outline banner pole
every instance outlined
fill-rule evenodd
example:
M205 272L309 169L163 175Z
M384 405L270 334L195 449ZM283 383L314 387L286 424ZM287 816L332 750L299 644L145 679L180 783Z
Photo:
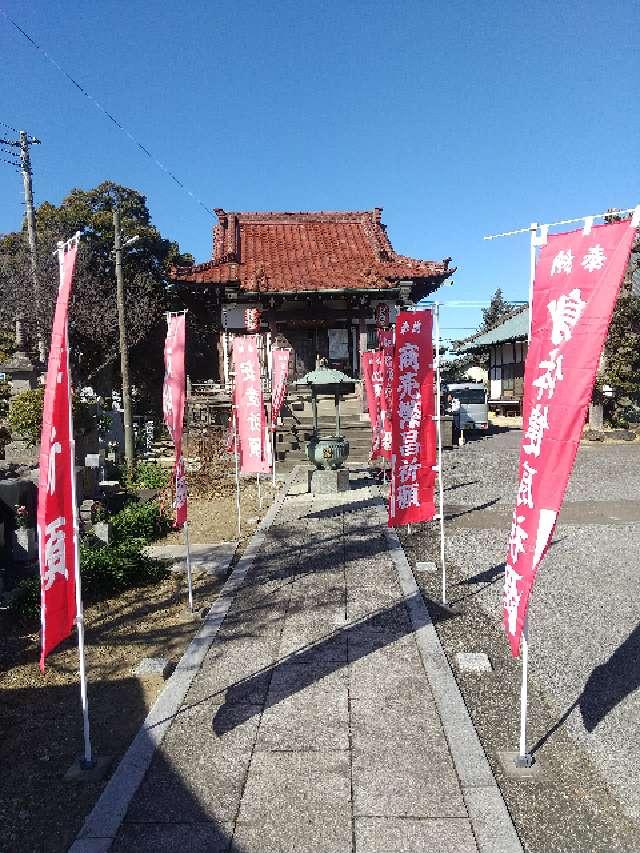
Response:
M185 536L187 569L188 589L188 604L190 611L193 611L193 597L192 574L192 569L190 547L189 528L188 521L185 521L183 527Z
M526 737L528 710L528 615L525 622L521 638L522 660L522 678L520 696L520 727L519 754L515 762L517 767L531 767L534 762L533 756L526 751ZM532 311L533 291L535 275L537 237L538 223L531 223L530 230L530 270L529 293L529 315L528 342L530 345L532 328Z
M272 425L272 433L271 437L272 445L272 487L275 492L276 485L276 440L275 425Z
M440 539L440 555L442 570L442 604L447 605L446 589L445 544L444 511L444 499L443 476L441 419L441 387L440 352L439 302L434 302L433 315L435 331L435 357L436 379L436 421L438 452L438 478L440 511L439 515Z
M73 422L69 346L68 321L65 327L65 338L67 365L67 377L69 385L69 425L72 505L73 533L73 541L75 564L76 623L78 638L80 690L83 721L84 756L79 765L84 769L89 769L95 766L91 745L85 658L85 646L84 613L81 589L79 535L79 523L76 493L75 458L75 442L73 428ZM63 265L63 249L60 249L60 265Z
M241 538L241 516L240 493L239 465L238 452L238 443L239 439L237 431L237 425L235 407L232 402L232 413L234 440L235 482L236 480L236 501L238 538Z

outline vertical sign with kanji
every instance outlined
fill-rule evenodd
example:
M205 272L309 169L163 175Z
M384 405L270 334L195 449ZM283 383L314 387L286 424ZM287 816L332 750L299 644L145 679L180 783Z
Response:
M635 233L627 221L595 226L588 234L580 231L552 235L542 249L536 266L532 311L532 330L525 371L522 442L520 455L519 482L508 545L503 602L505 630L514 656L518 655L529 599L537 569L549 545L577 451L606 334Z
M389 526L398 526L416 522L432 520L435 514L434 487L435 482L436 444L432 325L432 310L421 310L413 312L401 312L396 319L395 349L393 367L391 481L389 496Z
M68 358L67 314L77 250L77 239L60 256L60 286L54 318L45 389L39 465L39 479L37 517L41 590L41 645L40 668L44 672L45 657L71 633L76 614L76 559L75 538L78 534L75 524L75 513L73 504L75 465L71 427L71 393Z
M380 450L379 455L389 460L391 456L391 419L394 377L394 329L381 330L377 330L380 347L382 354L382 395L380 399L380 411L381 425Z
M185 463L182 451L182 443L185 397L185 313L167 315L168 330L165 345L165 374L163 390L163 411L164 419L175 446L175 462L174 467L176 526L182 527L187 520L188 509L187 500L187 485Z
M369 459L373 460L382 456L382 435L383 431L381 402L383 389L383 374L382 370L383 354L381 350L363 352L361 356L362 372L372 433L372 448Z
M271 421L272 427L275 427L276 422L283 404L286 395L289 365L291 353L291 349L273 349L271 354L272 358L272 398Z
M235 374L235 382L234 393L238 426L240 468L243 473L265 473L270 471L271 455L271 443L264 440L266 423L257 346L257 337L254 335L236 336L233 341L233 363Z

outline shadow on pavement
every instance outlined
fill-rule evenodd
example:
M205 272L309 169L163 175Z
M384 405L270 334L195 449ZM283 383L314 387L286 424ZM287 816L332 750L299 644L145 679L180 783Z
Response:
M380 498L369 498L363 500L355 501L308 513L306 517L312 519L333 518L341 516L346 513L350 513L365 510L374 507L380 506Z
M621 701L640 687L640 624L631 633L628 637L615 651L605 663L594 668L589 677L580 695L553 726L535 745L532 751L539 750L566 721L577 706L580 710L585 728L590 734Z
M248 704L242 713L243 703L253 688L264 688L266 679L269 690L265 710L331 673L339 670L351 663L412 633L407 606L416 595L377 612L357 623L330 633L319 641L304 646L295 652L235 683L226 689L225 701L216 712L212 723L214 732L220 737L255 714L255 708ZM433 602L428 602L429 612L435 611L434 620L451 617L450 612L439 613L439 607ZM229 715L228 708L235 704L240 711L234 715ZM294 678L287 678L287 670L296 674ZM213 696L208 696L196 704L209 701ZM277 689L273 688L274 676L277 677ZM428 623L422 622L416 629ZM305 664L291 670L297 664Z
M445 512L445 520L450 521L477 511L487 509L499 502L500 498L498 497L475 506L467 508L461 511L453 512Z

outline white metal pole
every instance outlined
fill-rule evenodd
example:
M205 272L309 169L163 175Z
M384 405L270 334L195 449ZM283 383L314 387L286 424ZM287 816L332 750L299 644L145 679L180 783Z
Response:
M192 574L192 569L190 547L189 528L188 521L185 520L184 527L186 550L187 573L188 587L188 605L190 610L193 611L193 597Z
M523 766L531 766L533 759L527 752L526 745L526 739L528 708L528 615L525 620L521 638L522 672L522 679L520 695L520 731L518 765ZM528 340L529 346L531 340L533 304L533 291L535 275L537 235L538 223L532 223L530 227L530 270L529 293L529 317Z
M235 408L232 402L232 420L234 439L235 480L236 482L236 496L237 524L238 538L241 538L241 516L240 493L239 462L238 445L239 439L237 431Z
M440 510L439 516L440 536L440 555L442 570L442 602L444 606L447 602L446 590L445 543L444 512L443 465L442 456L441 411L441 384L440 361L440 338L439 315L439 303L435 302L433 309L433 313L435 336L436 398L436 422L438 449L438 462L437 466Z
M65 340L67 367L69 406L70 470L72 502L73 540L75 568L76 623L78 636L80 691L83 722L84 755L80 765L85 769L89 769L95 765L92 753L88 705L85 652L84 614L81 589L79 536L79 522L76 493L75 458L75 444L73 426L69 348L68 322L65 327ZM60 272L62 280L64 261L64 243L58 243Z
M538 227L538 223L533 222L530 226L530 275L528 295L528 309L529 313L528 334L528 343L531 339L532 319L532 312L533 290L535 274L536 252L536 240Z
M275 424L272 424L272 432L271 436L272 446L272 485L274 492L276 487L276 441Z
M529 766L533 763L530 756L527 752L526 747L527 719L528 693L528 616L526 616L521 638L522 660L522 679L520 695L521 709L520 719L519 764L522 766Z

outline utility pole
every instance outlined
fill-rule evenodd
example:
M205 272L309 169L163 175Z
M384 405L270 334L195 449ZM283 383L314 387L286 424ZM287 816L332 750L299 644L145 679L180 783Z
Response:
M33 137L29 138L26 132L22 130L20 134L20 158L24 189L28 241L29 245L33 288L36 317L36 332L40 364L45 363L45 347L40 327L39 307L40 303L39 296L39 289L37 273L36 236L35 217L33 205L32 180L32 174L29 151L29 144L40 144L39 140Z
M122 383L122 396L124 419L125 459L129 473L133 472L134 460L134 440L129 372L128 353L126 340L125 317L124 288L122 270L122 239L120 227L120 217L118 205L114 203L113 212L113 217L115 236L114 244L116 279L116 293L119 327L119 340Z
M35 217L33 205L32 180L32 173L29 150L30 144L41 144L39 140L34 137L30 137L25 131L19 131L19 141L1 139L0 143L20 149L20 169L23 179L26 219L34 302L36 313L36 331L40 363L44 363L46 354L43 339L40 328L39 309L39 290L37 274L36 237ZM16 350L21 353L24 342L22 316L17 316L15 322Z

